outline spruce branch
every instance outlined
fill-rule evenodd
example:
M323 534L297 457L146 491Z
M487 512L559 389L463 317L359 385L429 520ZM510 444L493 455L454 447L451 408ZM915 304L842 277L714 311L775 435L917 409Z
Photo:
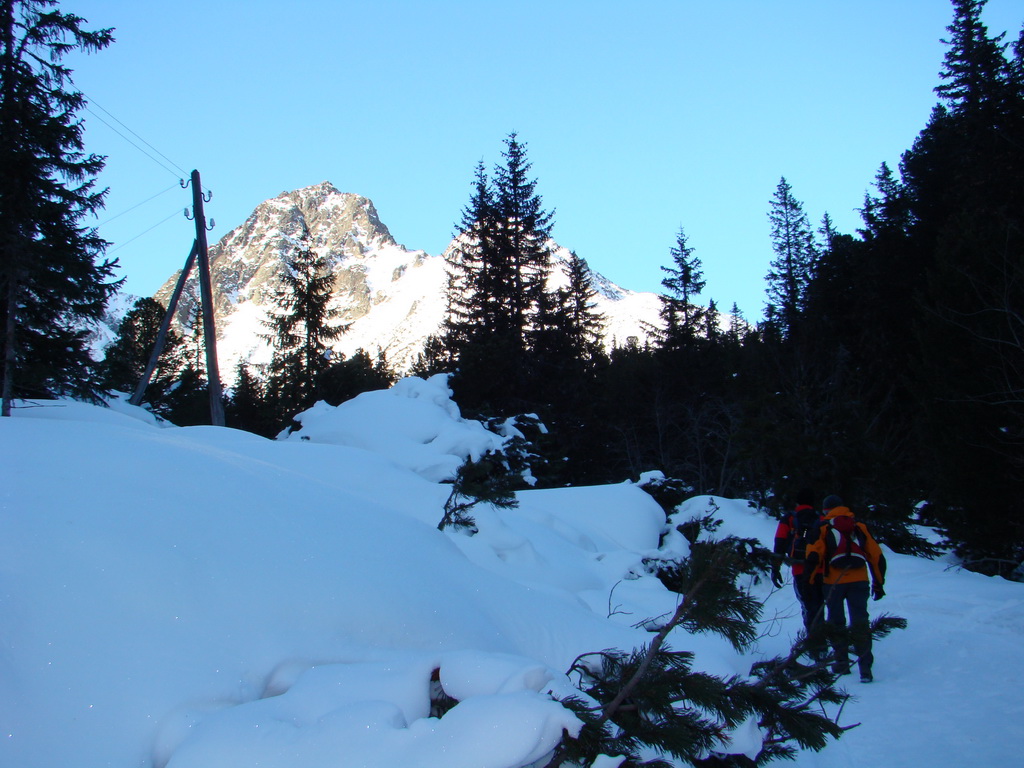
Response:
M452 483L452 490L444 505L444 514L437 527L441 531L450 526L467 529L475 532L475 522L468 511L481 503L488 503L496 507L506 509L518 507L518 501L512 488L513 481L501 454L488 451L480 460L467 460L457 471Z
M626 703L649 674L652 667L662 650L668 635L674 628L680 625L692 609L696 598L713 577L714 568L710 568L703 577L698 579L681 599L672 617L658 632L642 652L633 672L608 702L601 707L599 716L583 721L593 731L604 734L606 724L621 711ZM559 768L569 757L566 740L564 740L555 751L546 768ZM606 660L618 660L613 652L603 652L599 654L588 654L578 657L577 661L588 655L600 655ZM726 556L724 550L719 554L723 560ZM573 668L578 665L574 661Z

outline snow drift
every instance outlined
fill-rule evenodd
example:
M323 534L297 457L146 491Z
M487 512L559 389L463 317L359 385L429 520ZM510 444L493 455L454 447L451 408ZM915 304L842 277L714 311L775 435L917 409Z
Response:
M636 484L521 492L517 510L474 509L480 533L473 537L436 530L450 488L440 482L468 457L480 455L501 439L460 415L442 378L408 380L333 408L321 404L301 416L303 430L277 442L229 429L171 427L117 400L107 409L67 401L26 403L0 425L0 766L146 766L177 768L349 768L516 768L542 762L563 734L580 725L554 698L572 691L564 671L578 654L608 648L630 649L649 640L637 623L674 609L675 597L641 566L647 555L683 556L686 540L666 532L665 515ZM862 724L822 754L801 754L800 766L1012 764L1024 742L1024 716L1014 681L1024 614L1021 586L945 569L947 565L887 553L891 563L886 610L909 618L910 628L878 644L875 685L856 688L842 722ZM800 623L791 591L753 586L767 602L765 633L756 650L742 657L714 636L674 636L673 647L695 651L698 667L715 674L745 674L753 661L786 648ZM742 501L697 498L678 514L697 516L716 506L725 531L771 541L775 523ZM734 749L757 753L756 728L735 734ZM430 711L439 689L459 702L441 718Z

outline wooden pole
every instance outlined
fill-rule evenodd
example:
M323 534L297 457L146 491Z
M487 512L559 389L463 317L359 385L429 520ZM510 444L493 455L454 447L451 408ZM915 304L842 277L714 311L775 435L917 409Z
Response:
M146 369L133 394L128 403L134 405L141 405L143 397L154 372L160 355L163 351L166 343L166 338L178 303L188 277L196 260L198 248L198 244L194 241L191 251L181 272L175 288L170 299L167 309Z
M196 246L198 258L201 301L202 306L209 396L210 402L211 424L215 426L225 426L225 419L222 398L222 384L220 379L217 359L213 296L206 235L206 223L203 205L204 201L199 172L194 169L191 174L191 181L193 192L193 211L196 228Z

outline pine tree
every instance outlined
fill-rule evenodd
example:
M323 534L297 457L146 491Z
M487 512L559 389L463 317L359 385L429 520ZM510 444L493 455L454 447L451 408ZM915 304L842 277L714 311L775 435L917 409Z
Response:
M138 299L119 324L118 335L105 352L104 360L98 366L101 384L106 389L132 393L144 374L166 313L166 308L156 300L146 297ZM146 401L158 405L176 377L178 356L183 339L174 329L169 328L164 346L146 393Z
M506 297L507 287L514 282L513 265L499 245L499 216L493 188L482 163L477 164L470 203L463 210L453 248L446 254L448 279L447 292L448 309L440 344L432 353L435 365L447 362L453 375L452 383L462 407L472 410L487 409L510 398L520 369L515 351L518 347Z
M468 459L460 466L451 480L452 490L443 507L442 517L437 526L439 531L449 527L477 533L475 522L469 511L482 502L498 509L510 509L518 507L515 491L522 479L510 470L508 459L503 452L488 451L478 459Z
M597 393L596 375L607 361L602 344L603 319L596 309L592 274L585 260L572 252L566 263L567 283L543 294L535 314L534 327L529 336L531 373L534 379L532 390L538 394L528 408L543 420L542 432L533 439L534 446L543 456L543 462L530 468L541 487L561 486L578 478L584 466L592 464L599 448L593 439L593 410Z
M177 350L173 381L164 392L159 402L152 402L154 411L179 426L203 425L210 423L208 391L205 362L205 347L202 309L197 299L193 296L186 296L182 326L182 340Z
M703 313L704 317L703 333L704 337L713 342L716 340L719 334L719 324L720 314L717 308L717 305L714 299L709 299L708 306L705 312Z
M187 299L183 308L184 314L182 321L183 341L180 351L180 367L193 369L201 380L205 380L205 347L204 318L201 305L194 295L187 295Z
M729 321L729 327L727 335L728 340L734 344L739 344L745 337L749 331L749 327L737 303L733 302L730 312Z
M705 288L701 260L694 253L694 249L689 246L684 230L680 228L677 235L676 244L670 251L674 267L660 267L667 275L661 283L667 292L658 296L661 302L660 316L665 328L659 335L661 347L668 349L677 349L691 344L703 332L704 310L695 304L696 297Z
M887 163L883 162L875 178L875 187L878 191L878 195L866 194L864 207L860 210L864 226L860 231L861 236L868 241L881 239L887 237L901 238L907 234L912 223L911 202L908 197L906 188L895 176ZM834 231L828 240L830 248L835 235Z
M949 104L956 115L983 115L985 120L991 121L996 113L1004 113L1011 107L1012 89L1010 85L1012 78L1011 65L1006 56L1007 44L1003 43L1004 32L992 38L980 17L988 0L954 0L954 21L947 27L950 37L941 41L948 46L940 75L944 82L934 90Z
M86 105L83 95L73 89L70 70L60 62L68 53L99 51L113 41L111 30L85 31L82 18L56 10L55 0L0 0L0 307L2 370L2 415L10 415L12 397L66 394L89 397L99 394L83 325L100 318L109 295L117 288L110 278L117 262L99 260L107 244L93 230L82 225L82 220L102 207L105 192L95 190L95 177L103 167L103 157L84 153L83 126L76 113Z
M482 338L501 333L504 313L495 293L495 286L510 278L506 265L499 263L496 253L497 222L493 191L483 163L479 162L476 169L471 200L463 210L454 245L445 255L447 275L446 294L448 305L442 336L442 345L448 352L448 356L456 359L466 347Z
M284 268L280 274L281 284L275 293L270 318L264 323L272 332L263 337L274 346L274 354L268 370L268 394L280 418L284 420L311 406L317 398L318 381L331 364L328 343L340 337L345 330L345 326L332 323L339 313L330 307L334 277L329 269L326 256L318 254L307 246L302 246L292 256L284 258Z
M593 275L587 262L575 253L571 252L568 271L569 283L563 297L568 314L568 327L571 338L574 358L592 361L601 354L604 317L596 311L595 299L597 294L593 284Z
M825 212L822 217L817 233L821 240L821 251L826 252L831 249L835 238L839 234L829 213Z
M1012 45L1013 56L1010 66L1011 84L1014 90L1017 103L1019 109L1020 98L1024 98L1024 25L1021 30L1016 41Z
M449 373L455 368L449 349L446 345L445 338L443 334L432 334L425 340L423 348L414 361L409 371L409 375L426 379L436 374Z
M567 385L572 381L578 385L584 372L592 365L601 353L602 319L593 300L596 294L592 284L592 275L586 261L573 252L567 264L568 285L540 294L532 330L528 335L529 347L537 368L545 370L544 377L546 381L555 368L563 373L557 378ZM550 382L553 389L559 389L555 382Z
M245 362L239 362L236 371L235 383L231 390L230 396L225 408L225 417L227 426L248 431L267 437L273 437L278 427L266 398L266 393L264 385Z
M461 405L471 411L510 414L529 408L537 373L531 347L550 301L544 294L550 259L549 244L552 215L544 210L540 196L536 192L536 181L529 178L530 164L526 159L525 148L513 132L505 142L504 163L495 169L493 185L478 164L471 203L464 209L456 245L449 255L449 310L444 332L445 347L458 366L451 384Z
M365 350L359 349L350 357L333 360L328 368L320 374L317 385L317 398L336 406L364 392L385 389L391 386L396 380L395 374L390 370L383 352L379 352L377 359L373 360Z
M772 245L776 255L766 278L768 285L767 293L770 304L775 308L784 334L794 328L803 309L808 285L813 275L817 259L817 251L808 218L803 209L803 204L794 197L791 186L784 177L780 181L772 200L769 215Z
M543 209L541 197L536 193L536 180L528 178L532 165L526 160L526 145L519 142L516 134L512 133L505 142L504 165L497 167L495 182L495 199L499 226L498 235L499 260L511 266L511 284L507 286L506 297L509 302L509 312L518 343L524 352L531 322L531 313L539 304L550 268L550 240L553 214Z

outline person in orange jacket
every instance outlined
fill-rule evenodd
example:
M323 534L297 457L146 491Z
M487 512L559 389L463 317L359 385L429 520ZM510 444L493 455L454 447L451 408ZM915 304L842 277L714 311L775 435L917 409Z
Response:
M856 520L851 511L838 496L830 495L823 502L825 515L819 538L806 549L805 573L812 583L820 579L823 586L828 623L845 627L847 610L862 683L871 682L873 661L872 644L867 605L870 593L876 601L883 597L886 566L884 555L865 524ZM834 645L835 659L832 669L838 674L848 674L851 668L847 643L839 642Z

